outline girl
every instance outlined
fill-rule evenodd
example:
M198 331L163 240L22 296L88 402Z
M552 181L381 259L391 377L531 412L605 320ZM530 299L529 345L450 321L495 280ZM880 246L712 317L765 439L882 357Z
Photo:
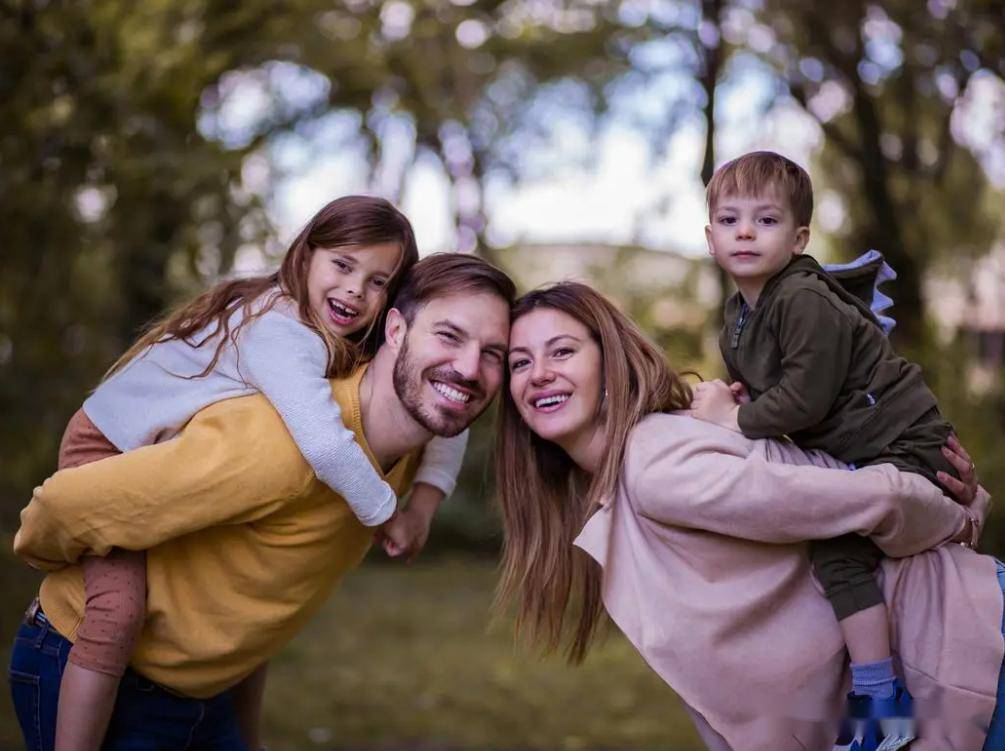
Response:
M153 326L122 357L70 421L60 449L60 469L171 438L195 412L216 401L261 390L279 412L296 443L320 479L344 498L362 524L380 528L388 553L414 555L422 543L414 527L396 514L397 497L375 471L343 421L327 378L347 375L375 352L382 338L384 314L403 276L418 258L412 227L406 217L384 199L352 195L330 202L310 221L289 247L278 273L222 283ZM145 558L143 552L115 551L106 558L87 558L83 563L87 604L61 683L55 743L56 751L95 751L101 744L114 703L115 693L145 616ZM452 439L434 439L427 449L411 500L416 506L437 503L453 490L467 438L466 432ZM264 673L260 671L247 682L249 712L256 714ZM258 717L245 717L246 736L254 736Z
M922 477L884 465L849 472L829 456L772 440L754 440L678 412L690 406L691 392L636 326L589 286L567 283L526 295L515 303L495 465L506 534L499 602L517 601L517 627L553 649L568 639L570 657L583 659L605 609L652 667L686 703L708 747L718 750L771 751L830 748L846 680L844 643L827 603L811 579L807 540L849 532L870 535L891 557L882 562L884 589L893 617L893 642L927 722L915 749L1000 749L1005 720L991 715L1005 697L1005 685L997 684L1005 646L1002 640L1002 593L994 559L946 542L973 543L988 506L987 494L978 490L969 459L954 440L947 455L966 482L947 477L942 481L962 502L958 506Z

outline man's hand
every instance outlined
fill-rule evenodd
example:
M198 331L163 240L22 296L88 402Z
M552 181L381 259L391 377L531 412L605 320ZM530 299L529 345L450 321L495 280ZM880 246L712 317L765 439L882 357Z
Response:
M404 558L406 564L412 563L425 546L429 533L432 519L444 495L439 489L424 483L416 483L407 506L382 525L376 537L389 557L396 558Z
M737 402L737 396L730 386L718 379L713 381L700 383L693 388L694 397L691 407L691 414L696 418L713 423L734 431L741 432L737 420L739 406Z

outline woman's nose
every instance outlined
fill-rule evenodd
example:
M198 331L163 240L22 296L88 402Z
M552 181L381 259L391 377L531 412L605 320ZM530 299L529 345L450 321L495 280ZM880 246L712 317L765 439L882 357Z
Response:
M531 380L533 385L542 385L554 380L554 372L546 363L539 361L533 365L533 369L531 375Z

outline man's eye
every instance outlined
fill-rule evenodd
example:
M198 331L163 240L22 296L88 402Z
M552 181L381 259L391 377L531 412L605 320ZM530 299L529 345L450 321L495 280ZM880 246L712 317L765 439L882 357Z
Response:
M456 343L460 341L459 337L450 332L442 331L436 334L441 338L452 343Z
M503 359L502 355L498 352L494 350L487 350L483 352L483 356L487 358L494 363L501 363Z

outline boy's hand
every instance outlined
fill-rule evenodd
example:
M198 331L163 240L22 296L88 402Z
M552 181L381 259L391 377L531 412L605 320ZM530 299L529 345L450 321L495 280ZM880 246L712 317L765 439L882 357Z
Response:
M734 431L740 432L737 419L739 406L734 391L721 380L699 383L693 389L694 397L691 407L691 414L696 418L713 423Z
M752 400L746 387L742 382L736 381L728 386L734 397L735 402L740 405L750 403Z

